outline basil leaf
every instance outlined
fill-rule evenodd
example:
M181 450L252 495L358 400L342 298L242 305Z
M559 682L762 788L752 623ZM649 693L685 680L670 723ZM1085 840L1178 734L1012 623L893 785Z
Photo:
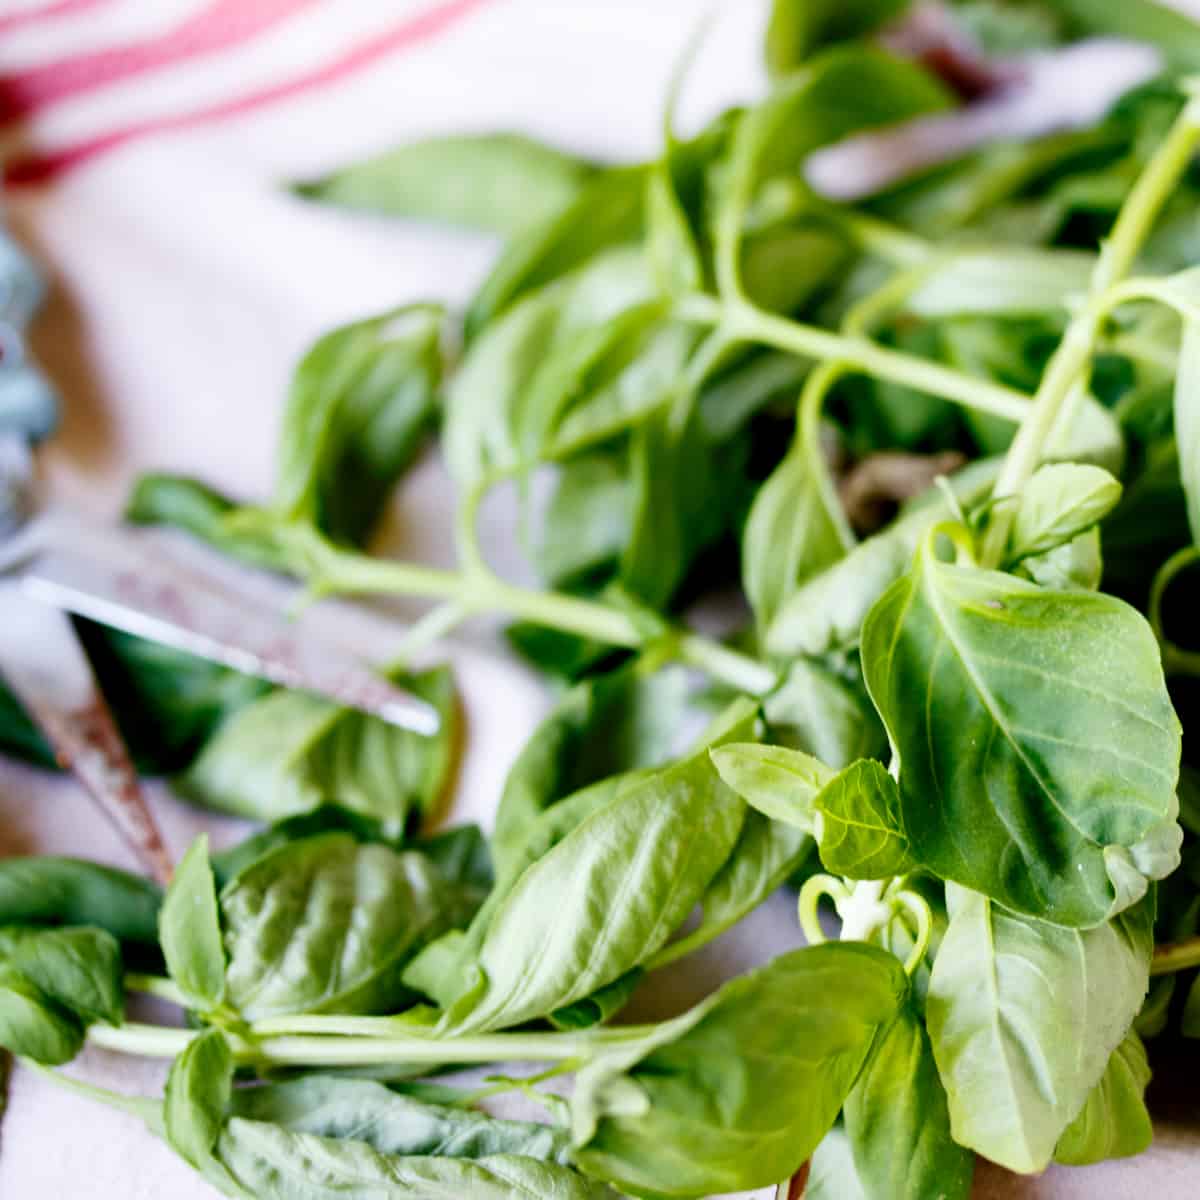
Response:
M939 1072L947 1092L953 1140L1012 1170L1035 1173L1048 1165L1060 1137L1079 1113L1138 1012L1146 992L1152 941L1152 905L1146 900L1104 925L1085 931L1064 928L1006 911L983 896L952 884L946 887L950 922L936 956L927 999L927 1024Z
M581 186L596 172L593 164L517 133L491 133L436 137L408 143L313 181L293 186L292 190L308 199L400 217L455 225L508 235L551 218L577 195Z
M252 819L271 820L310 811L329 801L381 822L387 830L401 832L435 808L446 786L453 764L460 718L452 673L442 666L416 675L392 671L389 677L431 704L439 712L439 732L427 738L305 692L275 690L232 716L207 745L188 771L173 782L176 790L190 801Z
M0 963L7 975L17 974L34 986L47 1000L74 1014L86 1025L98 1021L118 1026L124 1019L123 971L119 944L111 934L99 928L77 927L35 930L18 928L0 928Z
M220 894L229 962L227 977L229 1001L248 1019L297 1013L368 1013L396 1011L408 997L399 979L404 966L420 947L468 913L459 913L440 873L417 851L396 852L384 846L358 844L349 834L328 832L285 845L242 871Z
M1200 541L1200 321L1185 321L1182 344L1179 353L1174 396L1174 426L1179 458L1179 468L1187 504L1188 519L1194 541Z
M883 879L908 873L916 867L903 826L901 795L895 781L882 764L874 760L860 760L842 771L821 789L812 803L820 815L818 842L822 863L828 871L853 879Z
M954 252L932 269L904 302L905 311L929 320L982 314L1007 317L1034 316L1066 309L1076 298L1087 293L1097 256L1074 250L1006 246L1002 249L967 249Z
M839 769L861 758L883 756L887 750L886 734L867 694L857 664L851 672L835 671L821 662L800 658L790 665L781 685L764 700L764 712L773 740L808 753L832 768Z
M0 1047L43 1064L55 1065L70 1061L83 1045L85 1026L97 1021L119 1024L124 1016L123 976L119 945L110 934L100 929L82 927L49 929L0 928Z
M614 563L629 540L633 516L633 498L626 454L597 451L575 457L561 465L545 510L540 514L532 556L539 575L547 586L560 587L576 583Z
M195 1037L173 1063L166 1083L163 1107L163 1124L168 1142L181 1157L220 1186L227 1182L220 1164L214 1158L214 1150L220 1137L231 1101L234 1065L228 1042L224 1034L214 1029Z
M1030 556L1043 554L1065 544L1104 518L1120 502L1121 485L1111 474L1101 468L1084 464L1059 463L1041 467L1022 490L1013 522L1008 551L1009 561L1015 562Z
M575 1003L652 957L690 913L735 846L746 814L742 801L720 782L705 748L679 764L656 771L590 814L548 852L521 874L493 916L478 955L473 985L446 1011L440 1030L459 1032L509 1027ZM755 709L746 702L733 706L726 718L725 738L745 734L755 721Z
M660 765L677 749L690 689L686 672L680 669L650 670L647 665L635 663L581 682L567 692L531 736L507 776L496 815L492 838L492 851L498 872L504 873L539 815L563 798L599 780L624 771Z
M728 182L716 220L716 242L719 273L728 273L739 257L746 213L764 182L780 175L794 177L811 151L862 130L948 107L949 94L924 70L872 49L847 48L826 51L803 71L783 80L766 100L745 113L736 126L729 155Z
M1100 531L1095 527L1046 553L1023 559L1016 572L1044 588L1067 591L1080 589L1094 591L1099 589L1103 571Z
M574 402L610 384L620 390L619 379L657 331L664 311L655 289L644 253L638 248L617 248L598 256L571 273L531 293L493 323L472 344L447 390L444 448L451 472L460 486L470 486L495 473L527 470L542 455ZM575 438L566 447L578 451L587 439ZM645 398L636 391L626 399L640 404Z
M1096 925L1143 894L1148 881L1174 869L1169 850L1142 855L1140 842L1170 842L1175 824L1180 727L1166 691L1156 640L1138 612L1106 594L1048 591L1004 574L939 562L929 538L909 575L893 585L872 610L863 628L862 653L866 682L899 756L903 822L915 859L942 877L974 888L1020 912L1075 926Z
M200 481L189 477L164 474L144 474L136 481L124 513L125 519L135 524L171 526L186 532L219 550L251 565L284 572L292 568L287 554L276 546L272 540L257 533L230 529L228 519L240 506Z
M802 868L811 855L813 844L811 836L803 829L783 821L769 819L756 810L747 813L739 838L726 862L700 898L700 917L698 923L683 936L666 944L648 965L654 969L690 954L722 934L755 909Z
M760 629L769 629L777 614L801 582L842 558L855 542L823 459L819 436L819 412L810 404L803 404L796 442L757 493L746 523L742 545L742 580Z
M642 228L645 183L648 167L637 166L608 169L589 182L568 205L544 222L522 231L510 242L468 308L464 322L465 337L472 341L490 324L524 296L570 272L605 251L635 238Z
M803 1192L804 1200L871 1200L864 1188L857 1172L848 1136L841 1127L836 1126L828 1132L812 1155L807 1180Z
M731 744L718 747L711 752L712 761L723 781L749 804L772 820L784 822L809 833L813 830L813 806L818 793L835 778L835 773L812 756L780 746L748 744Z
M119 941L155 945L158 940L158 914L163 894L155 884L141 877L87 861L53 857L15 857L0 860L0 926L24 924L67 925L91 925L106 930Z
M900 518L850 551L845 558L801 585L783 605L763 636L765 648L769 654L789 659L797 654L821 655L833 648L857 645L863 623L872 606L909 567L915 550L931 527L953 515L944 494L936 487L916 502ZM988 494L999 466L993 459L969 465L949 479L959 503L968 508Z
M626 1005L643 980L646 972L642 967L635 967L608 984L580 1000L555 1010L548 1015L548 1019L555 1028L567 1030L585 1029L607 1021ZM660 965L657 958L649 963L648 967Z
M773 74L784 74L799 67L815 51L828 44L865 36L899 15L908 7L910 0L774 0L766 36L766 63Z
M897 959L862 943L839 943L797 950L730 982L691 1011L627 1045L602 1052L580 1071L571 1102L576 1161L587 1173L636 1194L708 1195L774 1184L798 1168L829 1129L869 1055L875 1038L893 1021L909 987Z
M208 856L208 836L199 834L179 864L164 898L159 917L159 937L170 976L183 992L190 1007L203 1012L218 1007L226 993L225 962L214 879Z
M920 1200L935 1195L941 1200L965 1200L970 1193L975 1156L952 1140L946 1098L923 1022L910 1005L903 1010L867 1063L845 1104L845 1126L865 1200Z
M0 1046L12 1053L45 1065L58 1065L71 1061L82 1047L84 1040L84 1027L71 1013L55 1004L31 982L19 973L0 966Z
M337 329L321 338L303 358L294 375L280 435L279 470L272 503L284 519L312 523L336 539L358 544L369 534L394 483L414 457L433 421L442 367L439 342L445 313L439 306L418 303Z
M425 1200L563 1200L612 1200L610 1191L565 1167L518 1155L499 1154L473 1160L426 1156L392 1157L378 1153L363 1142L294 1133L271 1124L233 1117L226 1125L217 1148L218 1155L242 1188L257 1200L337 1200L350 1194L389 1200L418 1196Z
M1056 0L1055 7L1067 17L1069 31L1076 36L1107 35L1151 43L1160 51L1172 69L1181 72L1190 72L1200 69L1200 27L1192 16L1175 10L1158 0L1128 0L1117 6L1101 0Z
M496 1119L472 1110L427 1103L401 1095L376 1082L316 1075L236 1092L232 1109L236 1116L272 1124L290 1132L364 1143L380 1154L390 1156L442 1156L476 1160L499 1154L518 1155L545 1162L569 1165L571 1148L565 1131L557 1127L527 1122Z
M1151 1076L1145 1049L1136 1032L1130 1031L1112 1054L1101 1080L1092 1090L1082 1110L1061 1136L1054 1152L1055 1162L1076 1166L1137 1155L1149 1148L1153 1135L1151 1120L1144 1101L1144 1093Z

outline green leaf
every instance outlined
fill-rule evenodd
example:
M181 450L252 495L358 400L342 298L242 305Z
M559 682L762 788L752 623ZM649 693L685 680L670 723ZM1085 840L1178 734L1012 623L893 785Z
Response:
M361 845L346 833L327 833L285 845L242 871L220 895L229 957L228 999L248 1019L297 1013L370 1013L395 1011L409 997L399 978L404 966L417 950L461 917L440 873L417 851L396 852L382 845Z
M215 1029L195 1037L174 1062L166 1082L163 1115L166 1137L173 1149L191 1165L209 1176L221 1173L221 1166L214 1159L214 1150L220 1137L231 1101L234 1066L231 1050L224 1034Z
M555 1028L566 1030L585 1029L607 1021L624 1007L642 982L646 972L642 967L635 967L608 984L580 1000L555 1010L547 1018Z
M69 1062L81 1049L84 1039L84 1027L71 1013L55 1004L31 982L16 972L0 966L0 1046L14 1054L51 1066Z
M927 1001L927 1022L939 1073L946 1088L954 1140L1013 1171L1040 1172L1049 1162L1061 1135L1075 1119L1104 1072L1110 1056L1126 1035L1146 993L1152 941L1152 905L1145 901L1108 923L1086 931L1068 929L1009 912L975 892L951 884L947 888L950 923L936 956Z
M632 438L631 465L634 487L632 532L619 564L619 583L626 593L654 610L662 610L671 602L699 554L730 532L741 515L749 483L744 484L749 443L744 437L715 443L708 440L697 408L693 402L684 421L676 424L671 413L660 411L637 428Z
M852 672L836 671L823 663L800 657L788 669L781 685L764 700L764 715L771 731L771 740L807 752L834 769L839 769L861 758L883 756L887 751L886 734L868 696L857 665Z
M630 770L663 764L676 749L686 709L689 684L685 670L674 668L653 671L647 663L635 663L583 681L567 692L531 736L507 775L496 816L492 838L492 852L498 871L504 874L538 816L560 800L601 779Z
M233 715L208 744L187 773L175 780L175 789L194 803L257 820L273 820L310 811L331 802L382 822L390 830L399 832L433 811L444 792L453 764L460 719L452 672L445 666L415 675L391 671L389 678L423 698L439 712L439 732L428 738L305 692L276 690Z
M796 825L769 819L756 810L746 815L740 836L727 861L700 898L699 922L682 937L668 943L653 959L650 966L658 967L694 952L725 932L756 908L799 871L812 854L813 842L809 833Z
M468 487L496 473L526 471L543 455L576 404L607 388L618 394L608 407L662 403L661 395L623 388L622 380L627 370L635 384L641 352L652 346L664 312L642 249L623 246L591 258L570 273L529 293L472 342L461 366L447 387L444 449L451 472L460 486ZM588 439L580 436L565 439L561 452L580 450ZM609 426L601 421L597 437L604 436ZM673 361L669 355L663 369L669 369Z
M162 897L160 889L149 880L112 868L82 860L53 857L11 858L0 859L0 925L92 925L106 930L119 941L155 945L158 941L158 915Z
M949 95L935 79L920 68L876 50L856 47L830 50L814 60L805 70L783 80L764 102L746 111L736 126L729 156L728 183L716 221L718 276L723 288L732 284L737 268L746 214L763 183L779 175L794 179L811 151L865 129L948 107Z
M393 485L415 455L434 418L442 367L440 341L445 312L437 305L418 304L395 309L380 316L339 328L321 338L300 362L292 382L280 436L279 469L272 505L285 520L311 522L335 539L357 544L369 534Z
M775 657L790 658L798 654L822 655L831 649L857 645L865 618L880 596L909 569L914 552L932 526L954 515L941 488L933 488L882 531L864 540L840 561L803 584L782 607L764 634L765 650ZM962 507L969 508L989 493L999 466L995 460L987 460L972 464L950 478L950 484Z
M545 509L541 514L532 555L539 576L548 587L564 587L615 563L631 534L633 498L626 455L596 450L576 457L561 466Z
M1137 1155L1149 1148L1153 1135L1151 1120L1144 1101L1144 1093L1151 1076L1145 1049L1137 1033L1130 1031L1112 1054L1101 1080L1092 1090L1082 1110L1061 1136L1054 1152L1055 1162L1076 1166L1087 1165L1113 1159Z
M159 937L170 976L183 992L192 1008L205 1012L217 1007L224 998L226 990L225 959L214 879L208 856L208 836L199 834L179 864L165 896L159 916Z
M1174 394L1174 421L1180 473L1187 502L1187 513L1193 541L1200 541L1200 321L1185 321L1183 339L1179 353Z
M825 868L832 873L854 879L883 879L908 873L916 866L903 825L901 796L897 784L880 762L873 760L861 760L843 770L820 791L813 802L820 816L818 835L819 852Z
M824 388L814 388L804 393L795 443L756 494L742 539L742 582L761 631L769 628L780 610L804 580L841 559L853 547L855 541L823 457L819 424Z
M227 1123L218 1145L218 1155L241 1187L256 1200L336 1200L348 1196L369 1196L373 1200L405 1200L415 1196L425 1200L491 1200L613 1200L610 1191L565 1167L520 1155L498 1154L472 1160L428 1156L394 1157L381 1154L362 1141L293 1133L276 1125L234 1117Z
M517 133L449 135L411 142L311 182L295 185L292 190L308 199L405 218L432 221L509 235L552 218L570 202L596 170L590 163Z
M1161 52L1173 71L1192 72L1200 69L1200 27L1192 16L1174 9L1159 0L1125 0L1115 5L1105 0L1055 0L1055 6L1067 18L1069 31L1077 36L1109 35L1152 44Z
M863 627L862 654L866 681L900 760L903 825L917 861L942 877L974 888L1018 911L1075 926L1096 925L1144 893L1147 879L1174 868L1168 858L1130 862L1142 840L1172 839L1181 730L1166 690L1157 645L1148 624L1135 610L1105 594L1049 591L1001 573L940 562L931 536L919 552L913 569L879 600Z
M1099 589L1103 572L1100 530L1094 527L1046 553L1023 559L1017 570L1018 574L1045 588L1068 591L1079 589L1094 591Z
M897 959L860 942L810 947L781 956L764 967L733 980L694 1009L633 1042L604 1051L580 1071L571 1103L576 1162L588 1173L636 1194L699 1196L771 1185L787 1177L807 1158L831 1126L870 1053L875 1037L893 1021L909 987Z
M140 771L152 775L173 774L188 764L222 722L269 690L270 684L159 643L86 622L76 623L88 656L102 684L103 692Z
M1063 311L1079 297L1087 293L1096 261L1095 254L1072 250L1032 248L1008 245L998 248L957 250L936 264L904 302L904 311L932 321L975 314L1011 317L1032 316Z
M657 771L617 795L582 820L546 854L523 871L492 917L478 954L474 984L446 1011L441 1031L478 1031L515 1025L575 1003L650 959L687 917L735 846L745 817L744 803L719 781L705 747L688 759ZM741 701L727 715L723 737L745 736L755 721L755 708Z
M1009 542L1008 561L1015 562L1030 556L1043 554L1068 542L1103 519L1120 501L1122 486L1110 473L1099 467L1084 464L1060 463L1041 467L1023 488L1017 506Z
M857 1171L848 1137L842 1127L834 1126L824 1137L811 1158L808 1177L803 1194L805 1200L871 1200L864 1188Z
M476 1160L503 1153L563 1165L569 1165L569 1138L561 1128L528 1122L497 1119L469 1109L425 1103L397 1093L374 1081L315 1075L236 1092L233 1110L238 1117L272 1124L290 1132L361 1142L384 1156L443 1156Z
M815 800L819 792L835 778L835 772L810 755L780 746L749 744L727 744L711 751L712 761L723 781L749 804L772 820L788 823L808 833L812 832Z
M103 929L88 927L49 929L0 928L0 963L5 973L19 975L35 987L49 1001L76 1016L86 1025L98 1021L118 1026L124 1020L124 995L121 953L117 940Z
M146 474L139 477L131 493L124 515L127 521L145 525L167 525L184 531L225 553L252 565L276 571L288 571L291 565L286 554L277 547L272 540L257 533L231 529L228 519L238 511L239 506L202 482L193 478L164 474Z
M766 60L772 74L784 74L802 65L815 51L828 44L864 37L901 14L909 6L910 0L774 0L766 37Z
M740 247L740 273L746 297L760 309L785 315L802 312L824 292L836 287L853 260L853 248L843 232L820 217L810 217L747 233Z
M923 1200L934 1195L940 1200L965 1200L970 1193L975 1156L952 1140L947 1102L923 1022L910 1005L893 1024L869 1060L845 1103L845 1124L864 1200Z
M524 296L560 278L610 248L635 239L641 231L647 166L611 168L590 181L566 207L512 239L466 311L464 326L468 340L473 340L489 325Z

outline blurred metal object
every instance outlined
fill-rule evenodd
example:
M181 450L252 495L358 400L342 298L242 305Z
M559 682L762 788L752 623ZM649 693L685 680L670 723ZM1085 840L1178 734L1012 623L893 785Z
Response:
M151 876L164 885L170 881L172 865L159 830L143 794L135 770L70 621L64 613L30 598L16 579L0 579L0 674L45 736L60 766L74 773Z
M284 615L270 613L196 569L168 560L144 532L121 526L96 524L61 509L38 510L32 457L23 434L0 434L0 673L46 737L60 765L74 772L151 874L165 884L172 866L129 756L67 613L74 613L289 687L307 690L427 736L437 732L440 717L431 706L379 676L343 650L294 631Z

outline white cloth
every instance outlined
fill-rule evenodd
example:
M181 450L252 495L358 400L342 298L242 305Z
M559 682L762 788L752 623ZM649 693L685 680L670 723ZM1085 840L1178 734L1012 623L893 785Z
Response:
M135 475L148 468L193 473L241 497L264 495L271 480L276 429L290 369L311 340L326 328L412 298L468 298L494 251L492 240L317 207L290 196L281 186L417 136L463 130L517 129L598 156L634 159L654 152L668 73L709 0L483 0L430 36L402 47L328 85L224 119L138 138L78 165L43 190L16 190L8 199L8 220L53 276L53 298L35 330L34 347L66 398L65 423L43 460L58 495L116 514ZM441 7L432 0L322 0L291 5L295 12L242 45L141 73L52 103L0 137L2 145L55 153L134 122L184 113L308 72L395 26ZM131 1117L109 1112L18 1069L0 1136L0 1195L9 1200L61 1197L76 1200L195 1200L215 1194ZM457 640L451 651L465 695L469 735L453 817L487 821L506 769L546 703L540 685L486 636ZM0 76L169 30L204 10L209 0L67 0L56 17L3 26L13 13L49 0L0 1ZM71 781L0 761L0 853L68 852L131 866L122 848ZM1200 1192L1200 1165L1183 1132L1168 1130L1146 1161L1016 1181L996 1169L981 1170L978 1197L1182 1197ZM800 941L790 901L781 896L716 945L656 980L638 1009L643 1018L677 1010L728 975ZM763 3L738 0L725 6L686 90L684 125L757 92ZM452 495L437 462L424 463L400 489L384 547L425 562L449 563ZM238 823L188 809L155 785L151 796L176 854L200 828L226 843L239 833ZM155 1091L161 1068L89 1050L77 1068L87 1078L128 1091ZM313 615L379 658L400 630L381 616L336 607ZM502 508L486 517L496 562L518 571Z

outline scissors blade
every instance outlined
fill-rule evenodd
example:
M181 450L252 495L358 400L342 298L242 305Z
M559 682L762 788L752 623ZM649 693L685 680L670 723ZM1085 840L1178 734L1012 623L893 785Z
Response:
M73 772L150 874L164 887L172 875L171 861L124 744L95 681L91 668L67 615L28 596L15 581L1 581L0 586L0 673L49 743L60 766Z
M437 733L440 717L430 705L377 674L348 652L294 629L285 616L268 611L176 560L165 561L161 551L138 533L121 527L74 526L56 521L42 547L21 568L25 591L44 603L291 688L310 691L425 736Z

